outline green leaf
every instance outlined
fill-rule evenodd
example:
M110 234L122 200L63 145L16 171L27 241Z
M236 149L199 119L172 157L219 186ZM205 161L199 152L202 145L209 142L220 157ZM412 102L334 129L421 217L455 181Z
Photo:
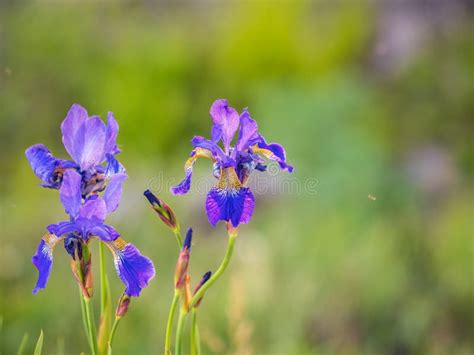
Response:
M43 343L43 331L41 330L38 340L35 347L34 354L35 355L41 355L42 351Z
M17 355L22 355L26 346L29 337L28 333L25 333L21 341L19 348L18 347Z

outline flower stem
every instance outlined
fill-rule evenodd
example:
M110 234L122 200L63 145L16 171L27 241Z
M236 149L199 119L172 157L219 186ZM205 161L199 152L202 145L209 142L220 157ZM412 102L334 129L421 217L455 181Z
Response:
M225 256L219 267L215 273L211 277L198 291L192 298L189 305L189 308L192 308L196 303L212 285L216 282L226 269L230 261L233 251L235 240L238 234L229 234L228 244Z
M201 354L200 341L199 331L197 321L197 309L193 307L192 311L191 332L190 338L191 344L191 355L199 355Z
M86 311L85 301L83 297L82 289L79 286L79 291L81 307L81 312L83 320L84 332L85 330L86 337L90 347L92 348L92 344L90 342L89 329L87 320Z
M180 311L177 326L176 334L175 355L181 355L183 351L182 352L183 343L182 345L183 339L183 331L187 314L186 310L182 307Z
M177 307L180 296L180 292L176 290L170 307L167 324L166 330L165 343L165 355L170 355L171 353L170 345L171 341L171 334L176 307Z
M107 284L107 278L105 266L105 262L104 249L103 243L99 243L99 247L100 277L100 282L101 304L101 314L102 316L104 312L106 307L108 295Z
M182 237L179 226L177 228L173 229L173 232L176 238L177 243L180 250L182 247Z
M92 355L96 355L98 353L97 342L97 338L95 325L94 321L93 310L91 302L91 299L83 298L86 318L88 331L88 335L90 343Z
M115 317L114 323L113 323L110 334L108 342L108 354L111 355L112 351L111 352L112 347L113 339L118 325L121 319L121 317Z

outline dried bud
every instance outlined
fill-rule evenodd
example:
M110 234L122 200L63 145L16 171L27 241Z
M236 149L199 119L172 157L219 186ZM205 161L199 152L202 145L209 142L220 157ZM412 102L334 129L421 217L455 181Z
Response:
M179 230L179 225L177 221L176 217L174 213L170 207L160 199L153 194L150 190L145 190L144 195L148 200L151 205L152 209L156 212L162 221L175 232Z
M207 271L202 277L200 281L197 285L194 291L193 295L195 295L199 290L210 278L212 274L212 272L211 271ZM202 297L198 300L197 300L194 306L196 308L200 306L203 297Z
M187 277L189 264L190 253L192 237L192 230L190 227L188 230L180 253L178 259L175 272L175 285L176 289L182 289L186 284Z
M127 313L129 305L131 301L131 297L127 295L124 293L120 298L117 306L116 313L116 317L120 318L124 316Z

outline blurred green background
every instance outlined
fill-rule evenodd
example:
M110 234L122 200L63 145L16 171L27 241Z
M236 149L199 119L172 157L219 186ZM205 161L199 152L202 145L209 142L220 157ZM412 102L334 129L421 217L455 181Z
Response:
M107 220L155 262L158 274L139 299L134 299L130 310L118 329L114 354L150 354L161 352L177 251L173 236L150 209L141 192L150 187L174 208L184 226L192 225L195 232L191 271L194 282L207 270L216 270L227 244L223 225L211 229L204 214L204 193L194 188L188 197L171 196L167 186L181 179L193 134L210 136L209 108L214 99L223 97L240 110L247 106L264 136L285 146L295 174L266 175L276 186L269 194L257 194L254 220L241 228L233 260L224 278L206 295L199 314L204 353L265 354L473 354L473 157L474 73L473 8L468 1L250 1L218 2L210 1L152 2L57 1L4 1L0 7L0 100L1 214L0 279L2 328L0 354L15 354L25 333L29 336L25 352L31 352L41 328L45 334L44 354L88 352L81 319L77 288L62 246L56 247L55 262L48 287L35 296L31 294L37 275L30 259L47 225L65 219L57 192L40 188L23 152L32 143L45 143L56 156L66 158L59 127L71 103L78 102L95 115L113 111L120 125L119 144L123 152L118 156L129 172L120 209ZM113 271L112 258L107 258L113 294L118 297L123 287ZM210 179L210 164L204 160L196 165L195 176ZM309 190L307 181L317 181L316 190ZM282 188L284 180L290 178L292 189Z

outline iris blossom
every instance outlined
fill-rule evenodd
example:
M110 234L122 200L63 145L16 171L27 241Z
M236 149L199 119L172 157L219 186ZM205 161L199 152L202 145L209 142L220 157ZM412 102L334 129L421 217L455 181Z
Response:
M42 144L37 144L28 148L25 153L35 174L42 180L42 186L55 189L60 189L63 173L69 169L74 169L81 174L83 183L82 188L82 195L84 196L91 192L100 191L105 187L106 179L117 173L124 173L126 169L114 158L120 151L116 144L116 140L118 132L118 125L113 114L109 112L107 118L107 124L104 124L98 115L89 117L86 109L75 103L70 109L61 125L63 143L72 160L64 160L54 157L48 148Z
M194 163L199 158L208 158L214 163L214 174L218 181L216 186L210 189L207 195L205 208L209 222L214 226L220 221L230 222L234 228L240 224L249 222L253 214L255 199L253 193L246 185L249 176L252 171L265 171L266 167L264 157L277 162L281 169L293 172L293 167L287 164L285 150L279 143L268 143L258 131L257 123L253 120L246 109L239 115L235 109L229 106L227 100L219 99L214 102L210 110L210 115L213 121L211 140L196 135L192 140L194 148L189 159L185 162L185 179L179 184L171 188L173 194L186 194L190 189ZM232 141L238 129L239 133L235 146L231 146ZM217 144L222 141L222 147Z
M83 199L82 194L82 176L74 170L69 169L64 172L63 181L60 188L60 199L66 211L70 217L70 221L64 221L50 225L46 228L50 232L43 237L32 260L39 272L39 276L33 293L37 293L41 288L45 288L51 271L53 260L53 249L58 242L64 241L65 250L72 256L81 254L81 250L75 250L88 242L93 238L97 238L108 246L113 255L116 271L126 287L125 293L130 296L138 296L142 288L146 287L150 279L154 277L155 272L153 264L147 257L143 256L133 244L126 242L114 228L104 223L106 216L117 209L121 196L121 186L123 181L127 176L122 173L113 175L102 197L94 193Z

